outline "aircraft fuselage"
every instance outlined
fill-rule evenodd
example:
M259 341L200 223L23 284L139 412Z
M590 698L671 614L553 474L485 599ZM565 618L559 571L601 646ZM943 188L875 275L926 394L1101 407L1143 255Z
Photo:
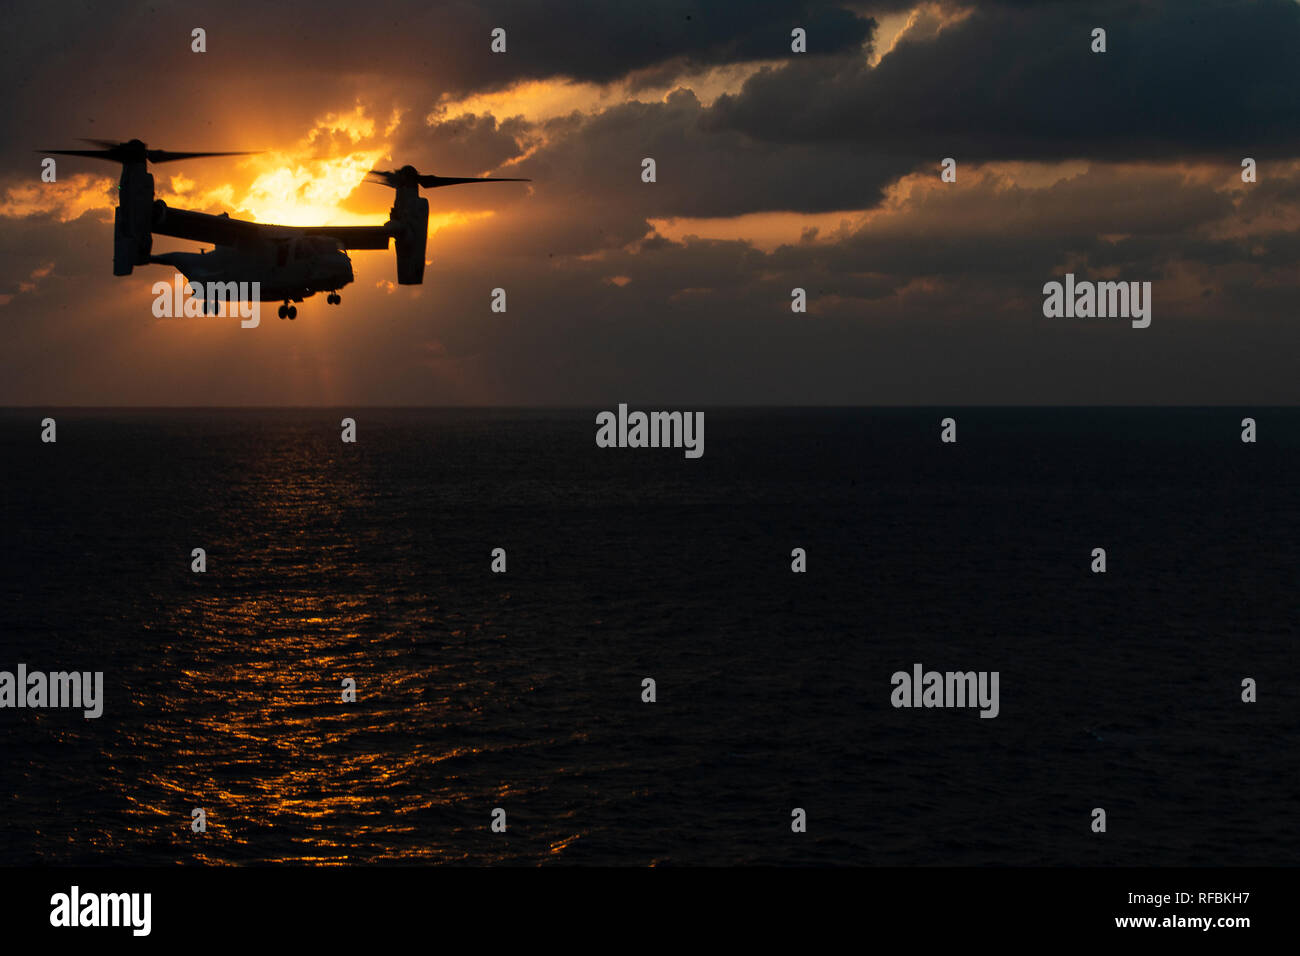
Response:
M200 296L208 283L234 283L240 289L257 289L259 301L300 301L319 292L335 293L354 280L351 261L337 241L327 237L308 236L285 239L272 238L240 247L219 246L211 251L195 253L176 252L151 256L151 262L173 266L191 282Z

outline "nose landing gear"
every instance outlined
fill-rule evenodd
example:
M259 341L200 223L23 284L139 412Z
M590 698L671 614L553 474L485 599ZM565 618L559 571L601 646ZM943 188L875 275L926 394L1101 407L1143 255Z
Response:
M333 305L341 304L341 296L336 291L327 295L327 303Z
M287 318L291 320L296 319L297 315L296 307L292 306L287 301L278 308L278 315L281 320Z

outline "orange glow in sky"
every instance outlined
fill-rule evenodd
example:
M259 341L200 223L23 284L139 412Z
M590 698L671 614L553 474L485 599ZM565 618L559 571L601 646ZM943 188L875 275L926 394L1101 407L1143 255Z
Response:
M400 117L395 113L381 129L360 104L348 113L326 115L293 146L232 159L208 158L153 168L156 197L172 206L278 225L379 225L386 220L393 193L388 189L365 184L369 170L394 166L389 139ZM30 183L6 188L3 199L4 216L15 218L50 212L65 223L93 210L101 210L100 220L111 223L116 199L116 174L74 171L72 165L80 161L60 159L60 179L54 183ZM429 215L429 233L492 216L492 211L462 212L444 209ZM346 207L354 195L365 203L363 211Z

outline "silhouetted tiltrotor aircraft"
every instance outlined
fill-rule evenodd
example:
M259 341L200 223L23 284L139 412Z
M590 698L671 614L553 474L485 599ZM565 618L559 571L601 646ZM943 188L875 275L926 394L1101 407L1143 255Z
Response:
M260 301L282 301L279 317L296 318L296 308L290 304L324 291L331 305L342 302L338 290L353 281L352 265L345 249L387 249L390 238L394 240L398 284L421 284L424 270L429 206L418 190L466 183L531 181L526 179L463 178L422 175L408 164L395 171L372 170L373 182L394 188L396 196L388 221L381 226L328 226L298 227L261 224L171 207L154 197L154 181L146 164L205 157L244 155L248 153L180 152L150 149L138 139L120 143L88 139L97 149L40 151L50 154L102 158L122 164L115 220L113 274L130 276L135 266L153 263L170 265L185 275L199 293L213 284L260 283ZM153 234L214 244L212 252L151 254Z

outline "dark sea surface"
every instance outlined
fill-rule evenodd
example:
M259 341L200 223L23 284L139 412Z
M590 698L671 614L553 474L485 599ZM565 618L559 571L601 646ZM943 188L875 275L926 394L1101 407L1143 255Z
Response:
M106 703L98 721L69 710L0 709L0 863L346 863L1286 865L1300 863L1300 696L1297 692L1300 548L1300 409L707 410L703 459L667 449L597 449L593 410L19 410L0 411L3 524L0 570L0 669L104 671ZM927 669L1000 671L1000 716L981 720L976 709L893 709L890 676L918 661ZM959 443L940 444L939 420L957 417ZM57 417L58 444L41 444L39 421ZM1258 444L1239 441L1243 416L1259 420ZM341 417L357 419L358 444L340 442ZM1107 549L1108 573L1089 572L1094 546ZM790 573L793 547L807 549L808 573ZM1258 680L1258 703L1240 701L1242 678ZM341 680L357 680L359 701L340 703ZM1092 808L1108 811L1107 833L1090 832ZM791 833L793 807L807 810L808 833ZM488 829L494 807L507 810L508 833ZM189 571L194 547L207 549L207 573ZM207 810L207 833L190 832L193 807ZM507 549L507 573L489 572L495 547ZM642 678L656 679L658 702L641 702Z

